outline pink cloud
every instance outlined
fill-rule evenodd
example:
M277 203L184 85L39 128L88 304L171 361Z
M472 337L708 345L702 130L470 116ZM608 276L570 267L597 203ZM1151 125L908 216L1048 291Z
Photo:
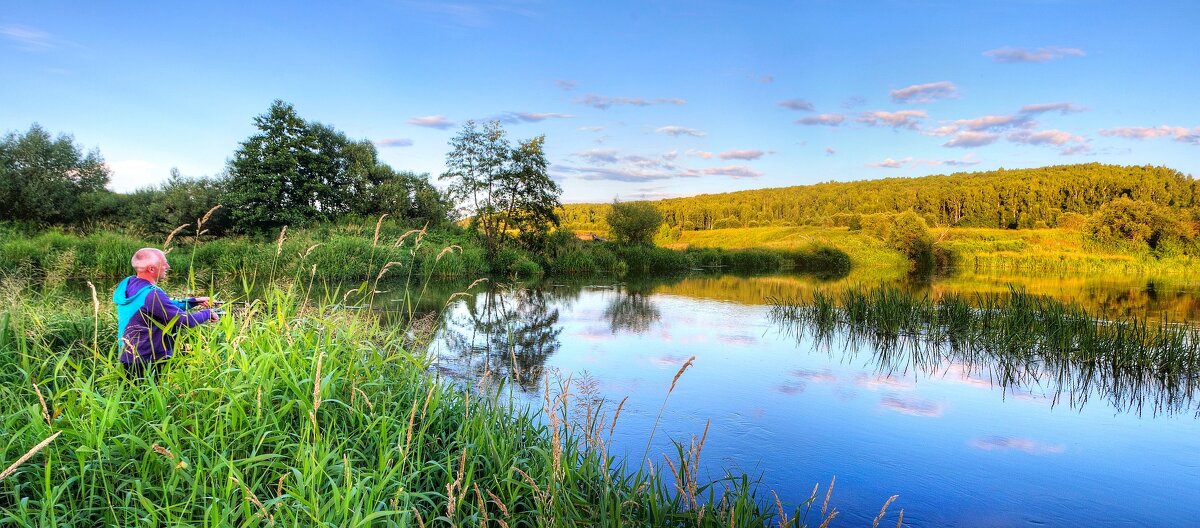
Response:
M1008 137L1008 140L1013 142L1033 145L1052 144L1058 146L1064 145L1069 142L1077 142L1081 143L1085 141L1083 137L1059 130L1053 130L1031 131L1024 130L1011 133Z
M1128 139L1144 139L1166 137L1172 137L1177 141L1200 145L1200 126L1191 131L1186 127L1163 125L1155 127L1126 127L1103 129L1098 132L1102 135L1112 137L1120 137Z
M983 146L994 142L1001 137L997 134L988 132L964 131L956 133L953 139L943 144L946 147L961 147L965 148Z
M726 160L734 159L743 160L755 160L762 157L765 153L759 150L730 150L721 153L717 156L721 159Z
M893 101L907 103L913 102L920 103L929 102L940 99L950 99L958 97L957 86L947 80L938 82L914 85L891 91L890 94Z
M895 112L879 111L865 112L861 114L857 121L871 126L890 126L894 128L904 128L915 129L919 121L927 117L926 112L921 110L903 110Z
M909 162L913 159L911 157L907 157L901 160L896 160L889 158L879 162L870 162L865 164L864 166L882 168L900 168L904 166L904 164Z
M795 121L796 124L807 125L839 126L845 119L845 116L841 114L819 114L819 115L802 118Z
M989 115L971 119L958 120L953 123L962 128L974 131L999 130L1011 128L1028 126L1032 124L1029 117L1025 116L999 115Z
M696 137L703 137L707 135L705 131L686 127L672 125L658 128L655 132L676 137L683 135L686 135Z
M687 176L712 175L722 175L729 176L735 179L750 178L757 178L764 174L746 166L727 166L723 167L718 167L699 169L688 169L681 174Z

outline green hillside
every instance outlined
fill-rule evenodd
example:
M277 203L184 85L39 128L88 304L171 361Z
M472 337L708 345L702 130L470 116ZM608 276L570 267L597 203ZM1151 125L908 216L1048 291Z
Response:
M1072 217L1066 214L1091 215L1105 204L1122 197L1139 202L1150 202L1178 210L1186 208L1189 221L1197 201L1196 179L1171 168L1151 166L1120 166L1093 163L1025 169L967 172L911 178L891 178L701 195L653 202L662 213L666 226L683 231L743 227L818 225L850 225L857 215L885 214L914 210L930 224L940 226L1017 229L1055 227ZM576 231L606 232L605 216L609 204L572 204L562 207L563 226Z

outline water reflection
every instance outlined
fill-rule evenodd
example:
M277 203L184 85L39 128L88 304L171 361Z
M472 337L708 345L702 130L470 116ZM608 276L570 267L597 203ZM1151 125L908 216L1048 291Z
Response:
M1159 371L1123 364L1118 359L1082 361L1066 356L1039 352L1035 346L1020 350L996 349L974 340L960 339L953 335L932 336L927 333L901 333L879 332L872 328L812 319L783 318L774 313L771 318L776 330L818 350L843 353L842 361L868 358L867 366L877 373L876 379L860 381L870 385L893 385L913 376L957 380L965 384L1001 388L1003 396L1047 400L1052 407L1063 403L1078 411L1093 397L1099 396L1118 412L1153 416L1191 413L1200 418L1200 371ZM894 399L883 402L888 409L915 416L937 416L941 411L935 403Z
M651 300L652 287L642 284L616 289L612 298L605 310L605 315L609 322L611 332L615 334L623 331L638 334L643 334L649 331L652 325L661 319L661 313Z
M559 303L579 293L566 288L540 289L491 285L485 291L468 298L448 312L440 335L448 353L454 355L469 371L462 373L476 379L497 376L507 379L525 392L537 391L544 372L546 360L560 348L562 328L559 324Z

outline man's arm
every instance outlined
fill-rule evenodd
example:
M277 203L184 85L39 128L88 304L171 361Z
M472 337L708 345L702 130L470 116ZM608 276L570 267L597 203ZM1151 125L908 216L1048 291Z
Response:
M170 324L172 320L176 320L176 324L186 327L193 327L213 319L212 311L207 309L189 313L180 308L176 301L172 301L165 293L158 289L155 289L149 293L145 304L145 308L155 320L164 325Z

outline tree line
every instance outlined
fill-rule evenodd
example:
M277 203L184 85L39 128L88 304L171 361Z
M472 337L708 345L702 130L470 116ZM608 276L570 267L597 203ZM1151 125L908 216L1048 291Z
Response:
M334 222L347 217L377 217L385 214L398 221L413 226L449 226L463 214L468 216L490 254L514 240L531 251L543 243L551 226L556 226L561 188L547 176L542 136L510 145L498 121L479 126L469 121L450 144L446 173L438 177L449 185L445 192L432 185L429 175L397 170L380 161L374 144L367 140L355 140L330 125L301 118L291 104L276 100L264 114L254 117L255 133L240 143L220 175L188 178L173 168L164 183L125 194L106 190L112 174L98 150L84 152L67 133L55 136L35 123L25 133L8 132L0 143L0 220L34 229L57 226L86 229L131 228L141 233L162 235L203 218L208 235L276 233L284 225L296 227Z
M853 216L914 211L931 225L1017 229L1058 226L1067 212L1087 216L1122 196L1136 202L1147 202L1175 209L1193 209L1197 204L1196 180L1172 168L1148 166L1120 166L1091 163L1026 169L1006 170L847 182L832 182L786 188L764 189L660 200L653 202L667 226L684 230L698 230L743 227L816 225L824 224L847 225ZM574 204L565 206L562 215L564 224L578 229L601 228L609 204Z

